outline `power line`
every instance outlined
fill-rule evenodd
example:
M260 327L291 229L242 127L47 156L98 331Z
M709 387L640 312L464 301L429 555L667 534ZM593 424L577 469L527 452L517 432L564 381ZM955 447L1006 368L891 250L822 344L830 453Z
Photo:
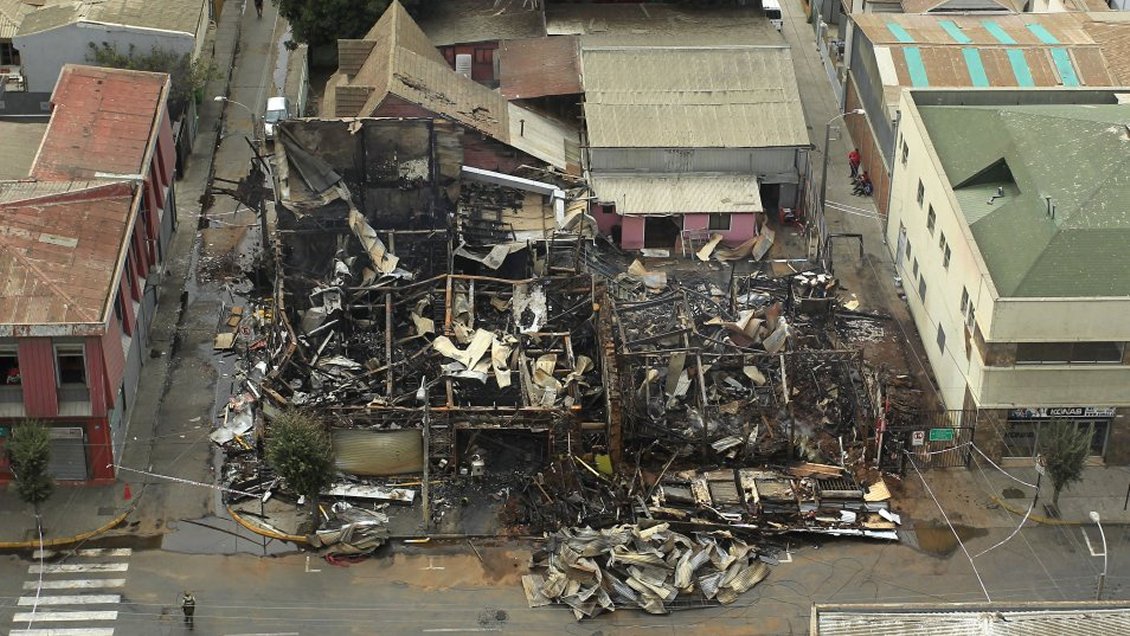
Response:
M925 479L917 465L912 454L904 449L904 453L914 468L927 492L931 497L941 513L947 525L950 529L959 545L969 561L987 601L992 602L991 598L973 559L961 538L951 522L948 515L934 494L928 483Z

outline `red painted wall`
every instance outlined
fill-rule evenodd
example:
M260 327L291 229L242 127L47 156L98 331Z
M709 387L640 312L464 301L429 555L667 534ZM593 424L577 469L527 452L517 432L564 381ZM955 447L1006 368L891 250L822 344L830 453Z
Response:
M48 338L27 338L18 340L18 352L24 397L25 413L28 418L48 418L58 415L58 398L56 388L55 357L52 342Z
M105 416L107 410L106 379L106 371L102 347L102 339L98 337L90 337L85 339L84 346L87 382L90 397L91 415L97 417Z
M115 477L115 472L113 467L112 444L108 421L105 417L91 419L87 424L86 430L88 449L88 459L92 475L92 482L105 482L112 481Z
M456 54L467 54L472 56L472 79L479 82L490 82L498 79L494 74L493 56L496 55L496 50L499 46L498 42L483 42L472 44L464 44L442 47L440 49L451 68L455 70Z

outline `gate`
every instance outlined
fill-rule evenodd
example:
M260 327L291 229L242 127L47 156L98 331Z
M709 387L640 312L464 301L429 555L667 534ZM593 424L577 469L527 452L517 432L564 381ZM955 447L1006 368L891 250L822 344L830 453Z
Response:
M973 452L972 445L974 434L974 428L961 426L912 430L905 433L904 448L919 468L945 468L968 467Z

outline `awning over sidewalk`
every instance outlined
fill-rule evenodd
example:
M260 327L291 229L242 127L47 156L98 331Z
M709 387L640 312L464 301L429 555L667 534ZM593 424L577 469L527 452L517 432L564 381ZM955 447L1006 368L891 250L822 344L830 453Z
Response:
M681 175L651 175L645 176L623 175L608 176L592 175L591 184L599 202L615 202L618 213L625 215L652 215L661 216L694 213L751 213L763 211L757 179L750 175Z

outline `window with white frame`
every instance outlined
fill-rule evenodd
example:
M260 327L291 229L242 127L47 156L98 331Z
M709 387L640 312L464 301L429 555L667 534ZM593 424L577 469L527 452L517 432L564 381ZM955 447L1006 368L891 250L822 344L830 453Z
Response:
M920 298L923 303L925 302L927 287L926 281L924 277L919 278L919 287L918 289Z
M718 214L709 214L708 229L710 230L729 231L731 228L731 214Z
M924 184L920 179L918 182L916 200L920 207L921 207L924 201Z
M946 336L943 327L939 323L937 333L937 343L941 352L944 353L945 351Z
M903 165L906 165L908 161L908 157L909 149L904 139L902 143L902 148L901 161Z
M927 228L932 235L935 229L936 223L936 214L934 209L931 204L928 207L927 224Z
M55 350L57 381L59 386L72 385L80 385L84 386L88 383L85 365L85 356L82 344L55 344Z
M962 291L960 302L960 312L964 314L969 303L970 298L966 287L963 286Z
M950 262L952 254L950 247L946 245L943 252L943 268L948 269Z
M917 278L919 273L919 263L917 258L916 257L913 261L913 267L912 272L914 277Z

